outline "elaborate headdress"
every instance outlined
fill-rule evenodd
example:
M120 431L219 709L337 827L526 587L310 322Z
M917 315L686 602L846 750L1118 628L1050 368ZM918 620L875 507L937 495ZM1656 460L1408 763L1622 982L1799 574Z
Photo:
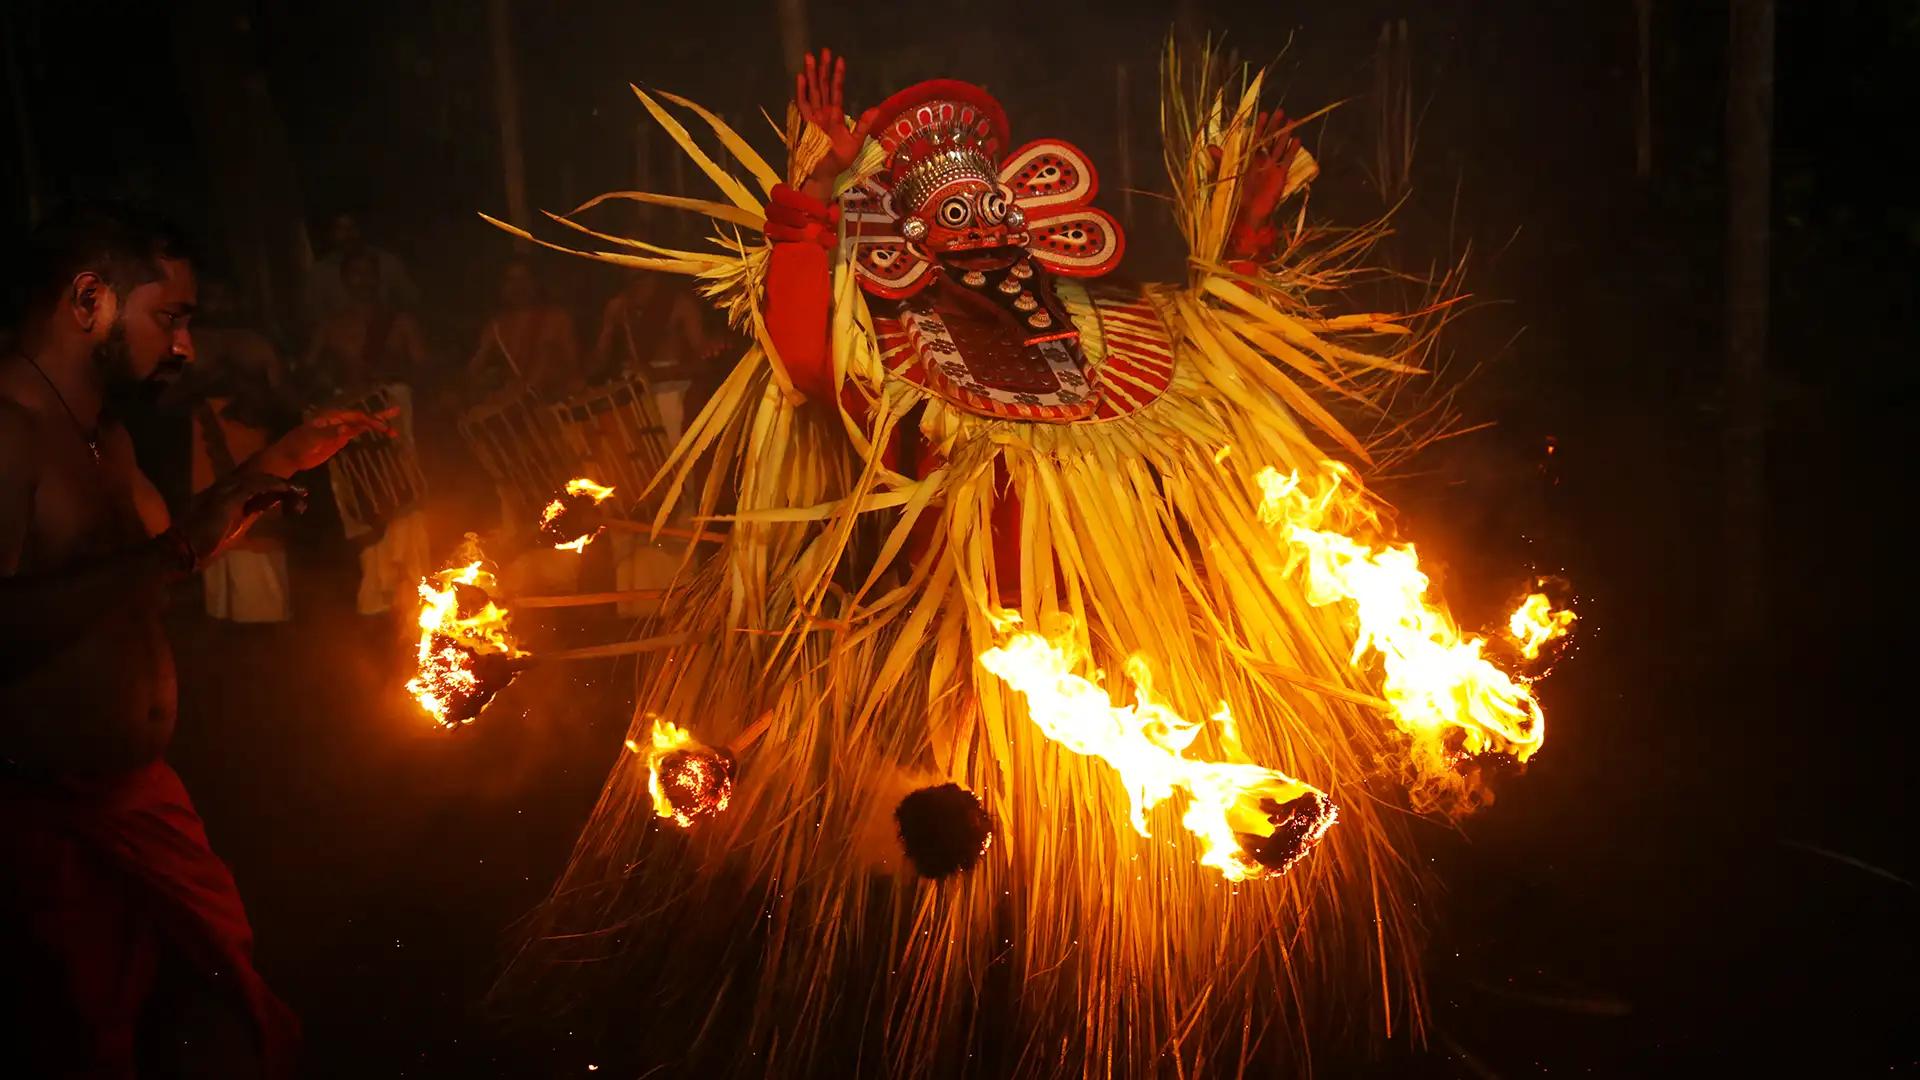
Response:
M888 156L881 172L846 192L841 198L862 284L870 293L895 298L911 295L932 282L937 261L974 252L1022 251L1043 268L1062 275L1089 277L1105 273L1119 262L1125 242L1114 218L1089 205L1098 187L1095 169L1080 149L1054 138L1034 141L1002 157L1010 134L1004 110L983 88L958 80L930 80L898 92L878 106L874 135Z

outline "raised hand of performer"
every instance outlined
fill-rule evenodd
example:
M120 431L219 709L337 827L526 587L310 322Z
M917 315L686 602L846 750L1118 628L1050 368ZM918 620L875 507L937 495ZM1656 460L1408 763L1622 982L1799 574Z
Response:
M1255 121L1245 165L1238 179L1240 186L1240 206L1229 242L1230 256L1241 259L1253 259L1265 254L1275 240L1268 222L1284 194L1294 155L1300 150L1301 144L1292 134L1292 125L1280 109L1259 114ZM1220 157L1219 148L1211 148L1216 162Z
M396 406L373 414L353 410L333 409L321 411L262 451L246 465L249 470L283 478L322 465L359 435L370 432L393 438L395 432L389 422L400 413Z
M860 152L877 117L876 110L868 109L851 129L847 127L844 97L845 59L833 57L830 49L823 48L817 58L810 54L806 56L803 70L795 76L795 101L802 117L820 129L829 138L829 148L803 182L800 191L824 203L831 199L833 181L851 165Z

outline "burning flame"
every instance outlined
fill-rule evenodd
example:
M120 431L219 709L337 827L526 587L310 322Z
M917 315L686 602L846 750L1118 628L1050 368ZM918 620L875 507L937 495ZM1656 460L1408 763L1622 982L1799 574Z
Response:
M980 664L1026 696L1030 718L1051 739L1073 752L1103 760L1117 770L1131 800L1133 828L1148 838L1147 813L1182 789L1190 796L1181 823L1201 842L1201 861L1233 881L1283 874L1323 836L1338 816L1335 806L1312 786L1244 760L1232 717L1224 705L1213 718L1221 727L1221 744L1235 761L1207 761L1185 755L1202 728L1154 699L1146 663L1137 655L1126 663L1135 688L1135 704L1115 707L1099 684L1075 673L1079 657L1066 637L1054 642L1038 634L1023 631L979 655Z
M1285 543L1305 576L1309 601L1317 606L1338 602L1352 602L1358 631L1351 661L1358 666L1370 653L1380 656L1384 670L1383 691L1397 725L1442 762L1485 752L1506 753L1523 762L1542 746L1545 718L1527 679L1511 676L1484 657L1485 639L1460 631L1445 610L1427 598L1428 582L1412 545L1371 546L1324 527L1328 520L1366 514L1358 489L1343 484L1345 469L1331 464L1326 488L1317 497L1304 491L1298 477L1266 468L1256 478L1263 491L1261 518ZM1570 611L1554 612L1544 595L1531 595L1511 619L1517 635L1530 640L1535 622L1550 628L1533 648L1568 629L1574 617Z
M559 550L581 553L600 531L597 526L589 526L578 535L565 539L557 538L570 534L574 527L562 519L582 512L605 501L614 494L614 488L601 485L588 478L576 478L569 481L565 488L565 496L556 498L542 511L539 527L555 539L554 547Z
M1544 715L1527 678L1508 674L1485 657L1486 639L1460 631L1443 608L1427 597L1429 582L1411 545L1371 545L1332 528L1348 521L1374 522L1374 510L1341 466L1329 463L1325 488L1314 496L1303 489L1299 477L1264 468L1256 477L1263 493L1259 514L1304 576L1308 601L1316 606L1351 602L1356 633L1352 665L1378 655L1383 671L1383 696L1397 726L1413 739L1416 763L1445 775L1464 758L1485 753L1504 754L1524 763L1543 744ZM1082 657L1070 634L1056 639L1017 631L1003 643L979 654L980 664L1026 697L1031 718L1049 739L1074 752L1103 760L1116 770L1130 797L1134 830L1148 837L1147 814L1182 789L1189 797L1181 822L1202 844L1201 862L1235 881L1284 873L1320 840L1337 819L1337 807L1312 786L1248 761L1225 703L1214 717L1227 761L1210 761L1187 756L1202 728L1154 698L1146 661L1136 654L1125 667L1135 687L1135 704L1115 707L1099 684L1075 672ZM1555 608L1544 593L1532 593L1510 617L1507 628L1523 656L1536 659L1544 645L1568 632L1576 616ZM1018 619L1008 613L1001 629L1014 630Z
M731 754L705 746L694 739L688 731L656 716L652 724L651 747L647 752L649 772L649 790L657 817L671 820L684 829L690 827L696 820L722 812L728 807L732 792L734 764ZM635 740L627 740L628 750L638 753L642 749Z
M467 552L473 560L426 576L418 587L422 601L416 673L406 687L422 709L449 730L472 721L517 672L524 655L511 634L507 612L490 595L498 584L470 537Z
M1543 647L1567 634L1576 618L1571 610L1554 610L1550 600L1545 594L1536 592L1527 596L1509 617L1507 628L1510 637L1524 659L1533 660L1540 658Z

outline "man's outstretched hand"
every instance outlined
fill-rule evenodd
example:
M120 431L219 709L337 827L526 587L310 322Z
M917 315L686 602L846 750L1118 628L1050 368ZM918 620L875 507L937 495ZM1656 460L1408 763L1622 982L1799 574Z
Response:
M197 495L174 529L189 547L196 568L202 567L242 536L256 519L269 508L303 502L306 492L283 478L265 473L241 470L225 476Z
M375 414L343 409L330 409L318 413L268 447L250 463L250 468L282 478L321 466L359 435L370 432L393 438L395 432L389 422L400 413L396 406Z
M829 138L829 148L802 184L802 192L823 202L831 199L833 180L853 163L877 118L875 110L867 110L852 129L847 128L844 101L845 59L833 57L830 49L823 48L817 57L806 55L804 69L796 75L795 102L802 117L822 130Z

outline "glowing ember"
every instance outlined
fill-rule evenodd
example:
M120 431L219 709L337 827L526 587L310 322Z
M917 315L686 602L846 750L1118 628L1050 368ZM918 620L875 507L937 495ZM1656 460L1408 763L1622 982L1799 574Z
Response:
M1562 638L1569 632L1577 616L1570 610L1554 610L1550 599L1543 593L1536 592L1527 596L1509 617L1507 628L1511 639L1524 659L1534 660L1539 658L1544 647L1555 640Z
M1182 789L1189 797L1181 823L1201 842L1201 862L1234 881L1284 874L1318 842L1336 821L1337 809L1323 793L1304 783L1245 760L1207 761L1185 756L1202 728L1154 699L1146 664L1137 656L1127 662L1128 673L1135 686L1135 704L1115 707L1102 686L1074 672L1081 659L1068 639L1056 641L1024 631L980 655L980 664L1026 696L1030 717L1048 737L1073 752L1102 759L1116 770L1131 799L1133 828L1148 837L1147 813ZM1221 727L1221 744L1232 758L1243 758L1231 714L1223 707L1213 718Z
M1425 762L1452 763L1463 755L1506 754L1523 763L1543 744L1544 716L1527 680L1506 673L1483 656L1486 640L1459 630L1444 609L1426 597L1429 582L1411 545L1372 546L1327 528L1327 523L1371 518L1362 493L1344 482L1344 469L1330 464L1325 489L1315 496L1304 491L1297 474L1284 476L1269 467L1256 477L1264 493L1260 516L1285 543L1305 576L1309 601L1317 606L1338 602L1352 602L1357 626L1354 665L1377 653L1384 669L1383 692L1398 727L1413 738ZM1573 619L1571 612L1554 612L1541 595L1537 617L1562 634Z
M510 632L508 614L489 594L498 585L470 536L466 553L472 560L429 575L418 586L422 602L416 674L406 685L419 706L443 726L450 729L472 722L526 664L526 655L517 646Z
M717 814L727 809L732 793L735 762L730 753L700 744L684 729L656 717L653 722L650 749L648 753L649 789L657 817L672 820L683 828L690 827L696 820ZM637 744L630 740L627 747L637 752Z
M556 549L580 553L603 530L594 509L614 494L614 488L602 486L587 478L575 478L567 483L564 494L556 498L543 510L539 527L542 535L552 542Z

